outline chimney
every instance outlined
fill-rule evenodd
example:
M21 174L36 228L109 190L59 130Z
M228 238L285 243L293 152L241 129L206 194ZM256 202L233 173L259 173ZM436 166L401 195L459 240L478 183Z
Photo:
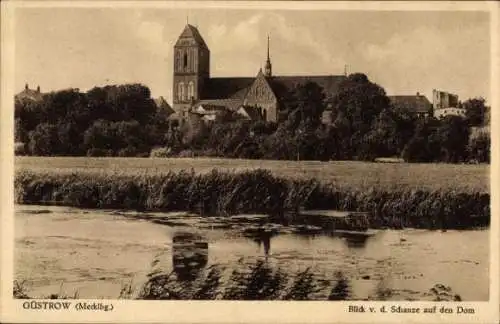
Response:
M26 83L25 86L25 90L28 90L29 88L28 83Z
M418 96L420 96L420 93L418 92L415 94Z
M40 93L40 86L37 86L37 92Z

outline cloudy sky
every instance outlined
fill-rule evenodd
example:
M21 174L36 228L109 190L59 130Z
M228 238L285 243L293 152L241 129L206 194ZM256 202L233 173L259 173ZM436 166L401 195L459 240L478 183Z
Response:
M97 85L138 82L149 86L153 96L165 96L170 103L172 85L173 45L189 18L189 23L197 26L211 50L211 76L255 76L265 62L267 33L271 38L271 57L274 75L343 74L345 64L350 72L363 72L386 89L388 94L413 94L419 91L429 97L433 88L457 93L462 100L479 95L490 99L490 39L489 14L485 12L416 11L320 11L288 10L136 8L17 8L15 17L15 91L21 91L27 81L33 89L37 84L44 91L73 87L85 90Z

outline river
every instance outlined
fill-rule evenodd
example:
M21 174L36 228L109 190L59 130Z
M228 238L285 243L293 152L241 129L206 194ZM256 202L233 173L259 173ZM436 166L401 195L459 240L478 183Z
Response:
M342 271L348 279L355 299L370 299L376 287L382 284L393 291L390 300L425 300L428 292L436 284L448 286L465 301L485 301L489 299L489 230L452 231L404 230L381 230L365 242L354 244L345 238L323 234L307 235L287 232L263 239L249 238L233 228L222 228L218 222L207 222L204 218L172 213L168 214L154 213L148 214L148 219L140 219L137 215L105 210L88 210L76 208L18 205L15 210L15 279L22 281L30 296L39 298L55 294L72 296L76 292L79 298L118 298L124 285L129 284L136 288L141 286L152 269L152 261L159 258L165 260L164 266L173 268L172 261L173 240L178 233L190 232L204 238L207 245L207 256L203 265L220 264L232 267L242 266L241 260L263 258L289 271L303 270L309 267L318 279L332 280L336 271ZM151 221L158 219L170 221L157 222Z

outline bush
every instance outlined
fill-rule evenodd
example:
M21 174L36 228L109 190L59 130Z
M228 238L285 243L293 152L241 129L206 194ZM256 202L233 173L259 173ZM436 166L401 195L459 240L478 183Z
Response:
M160 147L156 148L153 148L150 153L150 157L163 158L170 157L172 156L172 152L170 148L166 147Z

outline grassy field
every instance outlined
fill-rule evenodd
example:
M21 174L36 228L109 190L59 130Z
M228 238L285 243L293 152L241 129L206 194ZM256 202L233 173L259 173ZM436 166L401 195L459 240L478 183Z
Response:
M315 178L325 183L334 183L340 187L347 187L359 190L375 187L379 189L390 190L395 190L402 187L431 190L454 189L464 192L489 192L489 165L435 164L379 163L373 163L350 161L321 162L317 161L278 161L202 158L97 158L75 157L15 157L15 170L44 171L63 173L81 172L88 173L104 173L117 172L127 174L162 174L170 171L193 170L198 173L205 173L215 168L221 171L238 171L261 168L270 170L273 175L290 179L306 179Z

